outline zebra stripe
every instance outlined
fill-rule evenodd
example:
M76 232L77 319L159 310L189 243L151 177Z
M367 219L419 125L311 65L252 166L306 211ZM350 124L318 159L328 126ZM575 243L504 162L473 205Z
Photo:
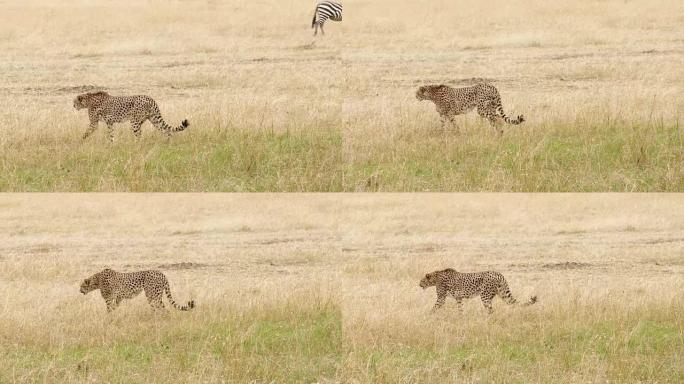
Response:
M334 2L328 1L322 1L317 4L315 9L313 18L312 23L312 28L316 27L314 35L316 35L319 27L324 35L323 26L325 21L329 19L335 21L342 21L342 4Z

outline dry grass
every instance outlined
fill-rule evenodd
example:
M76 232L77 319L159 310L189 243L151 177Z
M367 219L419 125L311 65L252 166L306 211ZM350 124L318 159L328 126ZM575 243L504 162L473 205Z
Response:
M326 38L312 39L309 27L313 4L289 2L149 1L84 1L10 0L0 4L1 91L0 190L23 191L424 191L676 191L684 189L681 113L684 108L684 77L681 72L683 5L678 0L646 1L486 2L445 0L411 3L351 0L345 3L345 21L328 25ZM104 88L115 94L149 94L158 101L167 120L174 124L187 117L193 126L168 142L146 125L142 142L135 142L128 127L119 128L114 146L108 145L102 132L84 144L79 141L88 119L71 108L71 99L81 91ZM440 132L437 114L427 102L420 103L412 96L420 84L442 82L457 86L471 83L476 77L490 80L500 89L507 112L526 115L529 121L497 139L475 114L457 120L461 131Z
M0 199L0 375L0 382L331 382L384 383L408 382L557 383L678 383L684 380L684 296L681 289L684 273L684 211L681 196L671 195L226 195L48 195L2 195ZM195 311L153 314L142 297L126 302L108 317L101 297L77 293L80 280L107 265L121 271L156 267L168 274L176 300L196 299ZM447 266L466 271L495 269L504 273L518 299L538 294L541 302L529 308L507 307L497 299L493 316L487 316L478 300L469 300L460 314L452 301L435 316L429 313L436 295L417 286L422 273Z

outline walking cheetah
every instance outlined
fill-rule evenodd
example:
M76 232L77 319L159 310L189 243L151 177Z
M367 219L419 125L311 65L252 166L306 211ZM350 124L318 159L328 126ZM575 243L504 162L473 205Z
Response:
M103 121L107 124L109 141L113 141L113 124L127 121L131 122L133 132L137 138L141 136L141 125L148 119L156 128L170 136L171 133L185 130L190 125L186 119L177 127L171 127L162 118L157 104L153 99L145 95L129 96L110 96L106 91L79 94L74 100L73 105L76 110L87 108L90 121L89 127L82 136L84 140L97 129L99 121Z
M431 286L436 286L437 300L433 308L433 312L443 305L448 294L451 294L456 300L460 311L462 304L462 299L474 297L479 295L485 307L489 313L493 312L491 303L493 298L498 295L509 304L514 304L518 301L512 296L505 278L499 272L491 271L472 273L461 273L450 268L426 274L424 278L420 281L420 287L425 289ZM529 301L522 305L533 305L537 300L537 296L532 296Z
M488 119L493 129L502 134L503 130L500 126L500 121L502 120L509 124L518 125L525 121L523 115L519 115L516 120L511 120L504 112L498 90L493 86L487 83L478 83L477 85L461 88L454 88L444 85L431 85L421 86L416 93L416 98L421 101L424 100L429 100L434 103L442 121L442 127L444 127L447 119L454 125L454 117L468 112L475 108L481 117Z
M165 292L170 303L174 308L184 311L194 308L195 304L193 300L189 301L186 306L180 306L176 304L172 297L168 281L162 272L154 270L150 270L125 273L118 272L111 269L105 269L85 279L80 286L80 293L86 294L94 290L100 289L100 292L106 303L108 312L114 311L123 299L130 299L136 296L144 290L149 304L154 308L165 308L161 298Z

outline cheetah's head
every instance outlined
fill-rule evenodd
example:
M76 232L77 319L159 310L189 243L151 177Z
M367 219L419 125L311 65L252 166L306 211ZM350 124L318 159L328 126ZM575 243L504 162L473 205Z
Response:
M87 107L84 103L85 99L85 95L79 95L74 99L73 104L73 105L76 110L80 110Z
M109 93L102 91L93 92L81 94L76 97L73 102L73 105L76 110L79 110L85 108L89 108L90 106L99 104L103 99L109 97Z
M100 283L101 279L105 278L113 273L114 271L108 268L107 268L102 271L95 274L85 279L82 283L80 287L80 293L86 294L92 291L100 288Z
M448 87L444 85L429 85L425 86L420 86L416 93L416 98L421 101L426 100L432 100L433 98L433 92L434 92L443 88Z
M99 288L99 286L97 276L92 276L90 277L85 279L82 283L80 287L80 291L82 294L86 294L90 292Z
M428 288L428 287L436 285L436 274L434 271L433 273L429 273L425 275L425 276L420 282L420 287L424 289Z

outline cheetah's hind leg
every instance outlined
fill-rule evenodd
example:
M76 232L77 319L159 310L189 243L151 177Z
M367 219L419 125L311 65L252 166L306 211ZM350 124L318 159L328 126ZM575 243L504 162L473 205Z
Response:
M137 139L141 138L141 126L143 123L143 121L136 121L131 123L133 133Z
M165 309L165 307L162 300L162 293L160 292L148 292L146 289L145 293L147 300L151 307L155 310Z
M503 129L501 126L501 117L498 116L493 108L489 104L485 105L480 103L477 108L477 113L483 118L488 120L491 126L495 133L498 133L498 135L503 135Z
M489 314L493 314L492 301L495 295L494 293L484 293L481 295L481 299L485 308Z

